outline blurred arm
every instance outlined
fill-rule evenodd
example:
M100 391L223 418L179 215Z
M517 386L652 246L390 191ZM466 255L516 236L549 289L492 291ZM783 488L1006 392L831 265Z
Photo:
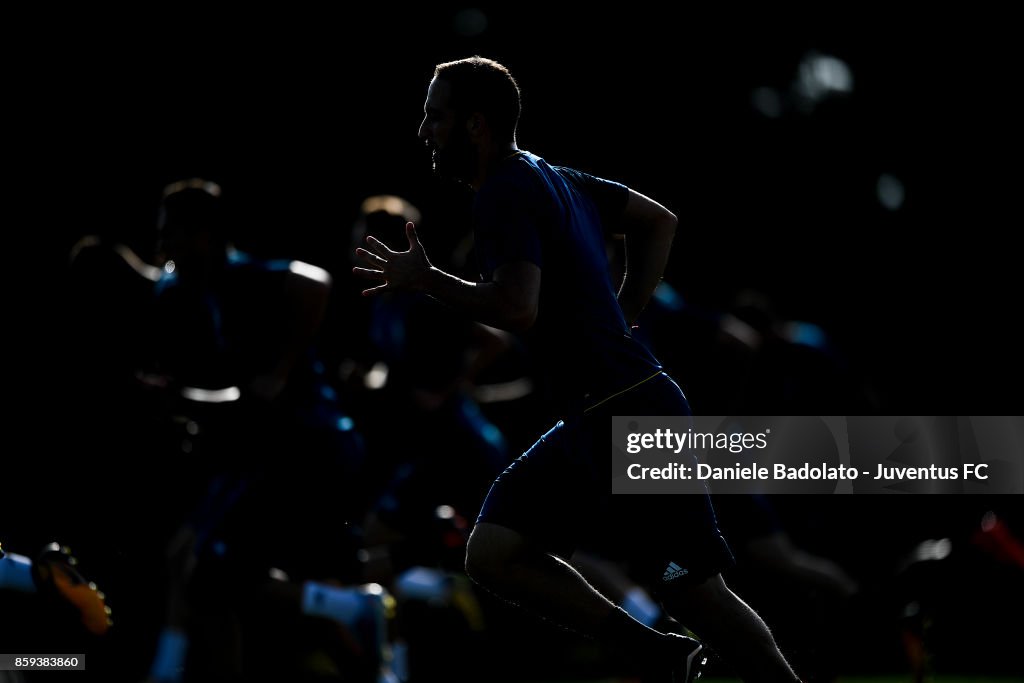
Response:
M285 387L290 373L296 362L311 344L325 317L331 286L331 276L323 269L298 261L292 261L284 288L290 308L290 319L287 324L289 333L281 353L271 370L254 378L248 388L263 400L273 400Z

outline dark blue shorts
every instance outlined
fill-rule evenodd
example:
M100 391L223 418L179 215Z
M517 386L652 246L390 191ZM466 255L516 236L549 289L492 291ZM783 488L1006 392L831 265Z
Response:
M502 473L493 483L476 521L501 525L520 533L543 550L567 559L580 546L628 560L637 578L658 588L699 583L733 564L733 556L718 527L708 495L611 495L611 417L615 415L690 415L689 404L674 380L662 373L636 387L596 406L579 416L560 421Z

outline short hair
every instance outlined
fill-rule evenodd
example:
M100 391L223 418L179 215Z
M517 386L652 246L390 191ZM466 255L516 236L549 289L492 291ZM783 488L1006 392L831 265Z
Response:
M403 197L392 195L374 195L366 198L361 205L353 236L359 244L368 233L375 236L387 244L394 243L401 244L405 237L405 226L408 221L419 225L421 221L421 213L417 207Z
M168 184L163 190L160 210L162 227L172 226L177 229L182 229L187 234L207 232L219 235L223 233L224 210L220 200L222 188L216 183L200 178L192 178Z
M466 114L476 111L483 113L496 136L509 141L513 140L521 110L520 91L517 83L507 68L494 60L478 56L439 64L435 67L434 78L441 78L451 84L451 105L456 111Z

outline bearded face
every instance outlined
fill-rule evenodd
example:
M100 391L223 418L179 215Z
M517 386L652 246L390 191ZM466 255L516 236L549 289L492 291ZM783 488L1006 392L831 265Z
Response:
M434 171L440 176L467 182L472 178L476 170L478 161L478 153L470 139L465 115L456 111L450 104L451 92L451 84L444 80L435 78L430 84L424 106L424 117L417 134L431 150Z
M478 151L471 142L468 132L464 126L455 126L444 146L434 146L432 157L434 172L444 178L467 182L471 179L477 167L478 159Z

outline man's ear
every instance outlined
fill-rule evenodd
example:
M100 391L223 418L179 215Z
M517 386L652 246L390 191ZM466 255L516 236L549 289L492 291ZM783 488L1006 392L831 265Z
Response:
M484 123L484 119L482 114L478 112L474 112L468 117L466 125L467 131L472 137L478 135L483 131Z

